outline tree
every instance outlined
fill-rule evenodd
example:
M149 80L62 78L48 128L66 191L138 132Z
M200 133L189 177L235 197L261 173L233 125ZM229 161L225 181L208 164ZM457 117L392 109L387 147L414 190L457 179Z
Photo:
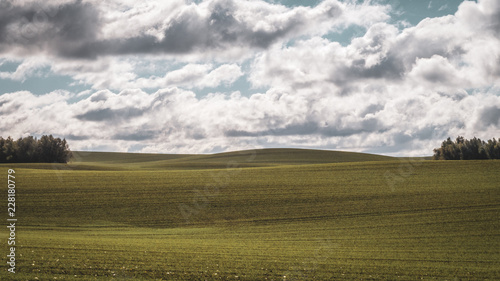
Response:
M4 163L7 162L6 159L7 155L3 152L3 148L5 143L5 138L4 140L1 136L0 138L0 163Z
M24 138L19 138L17 141L17 145L18 147L16 155L17 157L17 161L22 163L37 162L38 162L36 150L37 150L37 140L31 136Z
M500 159L500 138L496 143L493 150L494 152L494 154L495 158L493 159Z
M37 162L56 163L67 163L72 155L68 145L65 139L55 138L51 135L48 136L44 135L38 140L31 136L24 138L20 138L15 142L10 136L6 139L0 138L0 163L12 163L16 162L29 163Z
M54 152L53 158L54 162L63 163L67 163L71 157L72 155L71 150L70 152L69 147L65 139L55 138L57 139L54 139L52 144L53 146L53 154Z
M39 152L39 157L41 158L41 162L47 162L66 163L70 159L71 153L67 144L66 139L62 140L59 138L55 138L51 135L47 136L42 136L39 141L37 148Z
M442 143L440 148L434 149L433 159L438 160L459 160L482 159L500 159L500 145L498 141L494 138L485 142L478 138L474 137L473 139L467 140L460 136L453 142L450 137Z
M500 159L500 151L498 151L497 152L496 147L498 147L498 143L496 139L494 137L492 140L488 140L485 147L486 154L488 159Z
M2 148L3 152L3 153L5 156L6 162L16 162L16 155L17 146L15 141L9 136L5 141Z

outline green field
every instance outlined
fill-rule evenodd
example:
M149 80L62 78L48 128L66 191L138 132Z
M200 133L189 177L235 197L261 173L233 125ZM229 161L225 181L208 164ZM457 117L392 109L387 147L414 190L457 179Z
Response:
M268 149L208 155L167 155L112 153L77 153L70 164L0 164L6 182L8 168L15 168L17 192L16 197L16 274L7 273L8 246L3 246L1 280L311 280L500 280L500 161L437 161L397 158L357 153L307 150ZM0 239L7 242L8 232L4 226ZM7 202L3 200L6 218ZM6 184L2 189L7 199Z

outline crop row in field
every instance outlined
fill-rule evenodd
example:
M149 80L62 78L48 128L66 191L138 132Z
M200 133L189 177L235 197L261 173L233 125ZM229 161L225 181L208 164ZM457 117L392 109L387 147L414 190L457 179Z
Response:
M493 280L500 276L500 190L499 161L391 161L316 164L270 165L248 168L232 165L230 169L165 170L161 169L119 170L116 161L114 171L99 170L89 161L89 169L76 170L61 166L56 169L24 166L16 168L18 184L19 248L19 267L14 280L46 280L50 278L88 280L114 278L118 279L209 280L326 280L336 279L447 280L460 279Z

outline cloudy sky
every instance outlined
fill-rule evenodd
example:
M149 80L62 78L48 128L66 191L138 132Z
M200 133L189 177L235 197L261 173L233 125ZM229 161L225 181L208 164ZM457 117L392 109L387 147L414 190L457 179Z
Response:
M4 137L38 136L49 134L67 139L72 150L184 153L209 153L261 147L294 147L357 151L402 156L430 155L443 139L460 135L487 139L500 136L500 1L392 0L355 1L351 0L198 0L144 1L122 0L101 1L97 0L0 0L0 134Z

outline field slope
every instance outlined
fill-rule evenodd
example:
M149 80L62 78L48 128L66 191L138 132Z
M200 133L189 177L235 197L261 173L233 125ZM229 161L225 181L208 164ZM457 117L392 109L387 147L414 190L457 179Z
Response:
M77 169L90 169L91 167L105 169L170 169L182 170L201 169L224 169L236 166L241 167L257 167L287 165L316 164L350 162L381 161L388 161L396 159L392 157L363 153L359 153L336 151L330 151L306 149L258 149L252 150L200 155L186 154L152 154L130 153L88 152L74 151L74 157L68 166Z
M139 155L92 153L69 165L1 165L5 175L8 168L16 168L18 232L18 272L14 275L1 271L0 280L94 280L123 279L164 280L408 280L495 280L500 277L500 161L427 161L398 159L374 155L300 150L272 149L209 155ZM4 231L1 238L5 242L8 234Z

